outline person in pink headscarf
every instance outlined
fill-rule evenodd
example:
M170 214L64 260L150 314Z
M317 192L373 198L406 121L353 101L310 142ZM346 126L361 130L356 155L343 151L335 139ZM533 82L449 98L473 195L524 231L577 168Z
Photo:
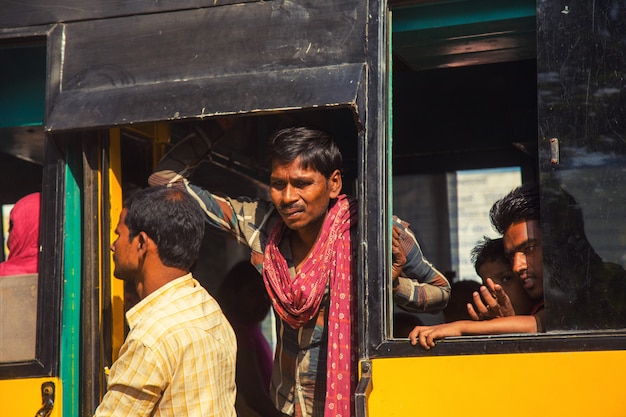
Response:
M39 237L40 209L40 192L27 195L16 202L10 214L10 222L9 233L7 243L9 254L5 262L0 263L0 276L38 273Z

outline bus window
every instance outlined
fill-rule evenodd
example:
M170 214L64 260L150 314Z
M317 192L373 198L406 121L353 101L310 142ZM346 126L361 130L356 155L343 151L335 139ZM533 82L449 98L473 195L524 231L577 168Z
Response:
M517 59L498 62L439 64L438 68L428 68L429 62L409 53L404 44L397 51L393 75L393 211L411 223L427 257L453 282L477 278L469 261L469 248L483 235L497 237L486 216L474 225L472 200L487 195L483 210L488 211L491 204L521 183L539 183L543 258L542 268L547 331L620 329L626 326L626 265L623 212L620 202L624 200L624 148L620 139L623 126L623 94L620 83L611 76L611 68L619 72L626 58L620 43L619 27L612 24L616 17L608 13L601 19L615 36L613 41L595 42L589 39L578 45L574 56L561 47L564 43L573 42L567 32L546 23L540 28L540 59ZM476 181L485 171L495 173L502 170L516 172L514 180L497 179L494 187ZM588 23L583 12L565 26L574 33ZM420 320L426 324L441 322L442 317L427 316ZM571 94L581 85L589 86L584 94ZM595 74L591 83L583 81L583 74ZM548 17L549 8L539 8ZM569 63L565 68L560 65L565 59ZM397 38L403 40L406 34L398 34ZM475 234L466 234L468 226ZM462 58L448 55L449 60Z
M626 151L624 136L626 129L626 93L621 79L613 74L621 74L626 63L626 53L623 46L625 27L623 9L614 9L615 3L611 2L598 8L584 2L574 15L566 14L570 8L542 2L537 8L539 142L542 150L539 167L542 184L546 184L542 191L542 214L544 274L547 325L549 330L600 330L626 327L626 289L625 282L626 224L624 218ZM576 35L591 27L603 28L591 30L581 39ZM555 13L568 17L561 20Z
M524 180L535 177L536 112L534 100L535 64L531 59L517 62L498 63L450 68L416 70L398 62L394 71L394 118L392 172L392 211L410 223L427 259L446 276L451 285L466 281L481 282L470 259L471 250L484 236L498 237L491 225L488 214L492 204ZM437 314L420 313L416 315L418 324L436 324L445 322L445 315L441 312ZM396 324L391 332L396 337L408 337L402 324ZM469 299L457 300L461 293L453 291L451 304L464 306ZM394 307L394 316L405 322L407 313Z
M9 42L0 47L0 60L4 63L0 71L0 175L5 179L0 186L0 205L2 209L2 250L0 256L0 371L11 368L13 364L34 363L42 358L37 351L38 332L43 326L37 319L38 310L40 258L40 216L43 169L44 135L42 123L44 110L46 46L40 38L13 43Z
M282 128L297 126L311 126L329 131L335 138L341 150L343 158L343 192L354 196L357 160L357 134L351 109L344 108L331 110L305 110L232 118L233 124L215 144L209 158L197 167L190 178L192 183L210 191L234 197L245 196L256 198L269 199L269 169L265 155L266 144L271 134ZM220 283L215 277L223 277L231 266L243 259L249 259L249 252L230 239L225 239L222 235L211 228L207 228L201 253L210 253L212 256L201 256L194 271L201 283L211 292L217 291ZM213 121L203 122L183 122L171 124L172 137L170 145L175 145L188 134L198 128L209 131Z
M543 276L547 307L546 316L548 330L598 330L626 328L626 240L626 228L621 220L624 208L616 201L623 201L625 196L623 180L618 172L623 172L625 161L623 156L609 157L602 167L586 167L582 170L576 168L575 179L569 177L575 174L566 168L541 184Z
M0 277L0 321L0 362L5 363L28 361L36 359L37 288L38 274L21 274ZM16 317L21 318L16 321Z
M497 233L491 227L488 214L492 204L499 198L521 183L521 172L519 167L509 167L492 169L459 171L437 175L407 175L394 177L393 186L393 213L411 223L420 240L426 243L423 248L427 253L427 258L446 274L453 281L474 280L478 279L469 259L470 251L483 236L496 237ZM434 216L441 220L435 223L430 221ZM437 213L448 213L446 217Z
M0 188L0 198L2 202L3 256L0 265L0 363L17 363L37 360L36 348L38 323L37 324L40 250L40 214L41 200L40 196L42 168L40 164L26 161L5 153L0 153L0 158L5 162L1 169L6 177L20 179L16 181L5 181Z

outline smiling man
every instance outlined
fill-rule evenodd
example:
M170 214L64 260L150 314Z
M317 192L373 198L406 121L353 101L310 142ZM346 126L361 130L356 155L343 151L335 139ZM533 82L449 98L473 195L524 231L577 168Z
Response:
M193 195L203 209L210 224L225 231L250 248L252 264L261 272L277 318L277 344L270 391L275 407L285 414L299 416L354 416L353 397L356 379L356 325L354 321L356 297L356 244L357 204L353 197L342 194L341 153L333 138L325 132L304 127L282 129L271 137L267 148L270 170L270 201L221 197L193 185L185 179L192 167L210 152L211 145L203 134L193 135L173 148L159 164L149 180L150 185L165 184L183 188ZM394 299L400 300L404 308L421 311L439 311L447 305L450 287L443 275L424 259L417 242L405 223L395 221L400 231L396 240L403 242L402 250L407 254L401 277L394 273Z

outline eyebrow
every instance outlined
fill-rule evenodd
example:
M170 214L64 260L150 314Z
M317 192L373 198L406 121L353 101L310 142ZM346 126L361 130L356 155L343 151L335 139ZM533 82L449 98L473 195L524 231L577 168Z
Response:
M286 182L301 181L314 181L314 175L312 174L306 174L302 175L298 175L290 176L288 180L284 181ZM274 176L270 176L270 181L282 181L284 177Z
M522 249L530 244L535 244L541 241L537 238L530 238L523 242L518 245L511 250L509 251L505 251L505 255L508 257L512 256L515 253L522 251Z

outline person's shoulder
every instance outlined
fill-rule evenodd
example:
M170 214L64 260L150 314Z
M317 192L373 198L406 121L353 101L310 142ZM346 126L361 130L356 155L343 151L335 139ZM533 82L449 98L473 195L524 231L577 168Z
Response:
M195 287L188 287L178 288L156 299L149 308L142 312L142 316L133 330L134 336L143 340L148 344L155 343L173 333L185 329L192 332L207 332L228 323L216 300L200 285L196 283Z

